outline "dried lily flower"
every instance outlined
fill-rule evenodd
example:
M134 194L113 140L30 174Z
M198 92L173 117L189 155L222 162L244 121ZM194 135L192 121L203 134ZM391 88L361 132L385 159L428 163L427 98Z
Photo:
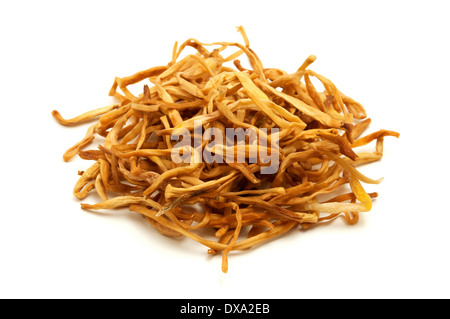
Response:
M64 153L64 160L68 161L78 154L82 159L95 161L91 167L82 173L74 189L74 195L82 200L95 190L103 201L93 205L81 204L81 208L92 210L126 207L142 215L162 234L173 237L186 236L208 247L210 254L223 253L222 271L228 271L228 254L234 250L247 249L287 232L298 225L307 228L342 216L353 226L359 219L358 212L368 212L377 193L366 194L361 182L375 184L382 181L368 178L357 170L356 166L379 160L383 154L383 141L386 136L400 137L396 132L384 130L360 137L371 122L362 105L338 90L332 81L308 69L317 57L309 56L296 72L291 74L279 69L266 68L252 49L244 29L238 27L245 44L230 42L203 43L191 38L179 46L175 44L171 61L165 66L154 67L123 78L116 78L109 94L119 100L117 104L90 111L69 120L64 119L57 110L52 113L58 122L67 126L93 121L84 138ZM209 129L225 133L214 138L214 146L203 140L197 145L187 144L183 151L207 151L215 156L232 153L232 159L225 162L196 161L194 156L186 162L176 163L171 156L176 149L173 136L183 131L188 139L197 137ZM253 130L257 138L243 147L229 145L225 135L226 128ZM251 156L261 151L275 158L279 166L275 173L263 174L268 162L259 158L255 160ZM375 141L377 146L373 153L356 153L353 149ZM142 94L135 96L127 87L145 80ZM105 138L97 150L82 150L93 142L95 135ZM196 231L209 228L215 232L216 240L201 237ZM346 191L351 191L323 202L319 202L319 195ZM253 69L244 69L238 59L242 54L247 57ZM311 81L312 76L322 83L325 91L319 92ZM195 49L196 53L179 58L186 47ZM188 206L200 203L201 210L191 211ZM231 48L236 50L228 55L223 54ZM237 69L227 66L230 61ZM195 125L200 122L200 132Z

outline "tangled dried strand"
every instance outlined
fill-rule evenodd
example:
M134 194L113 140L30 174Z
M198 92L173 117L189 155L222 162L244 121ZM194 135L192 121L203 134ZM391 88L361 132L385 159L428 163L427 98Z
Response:
M56 110L52 114L61 125L69 126L97 120L88 130L85 137L63 154L66 162L77 154L84 159L96 162L82 174L74 188L74 195L80 199L86 198L94 189L103 201L93 205L81 204L81 208L93 210L125 207L142 215L162 234L173 237L186 236L208 247L210 254L223 253L222 271L228 272L228 256L231 251L246 249L278 236L299 225L305 228L343 216L349 224L355 224L359 219L358 212L368 212L377 193L367 194L360 183L380 183L361 174L355 167L378 160L383 156L383 139L387 136L399 136L397 132L382 130L359 138L370 122L362 105L339 91L330 80L308 69L315 60L315 56L309 56L296 72L291 74L279 69L265 68L255 52L251 49L244 28L238 27L245 44L229 42L202 43L191 38L179 46L175 43L171 61L168 65L154 67L123 78L116 78L109 94L117 99L119 103L94 110L68 120L64 119ZM270 150L279 157L279 170L273 174L262 174L261 169L267 164L262 162L250 163L248 154L264 145L247 145L241 155L245 158L244 162L213 163L195 162L176 164L171 159L174 143L170 135L186 128L194 138L195 121L202 120L202 129L215 128L224 131L227 127L255 129L261 141L270 141L275 137L267 132L274 128L279 129L279 144ZM214 149L209 149L207 143L202 143L201 150L231 152L225 140L216 139ZM345 190L346 185L350 185L351 192L320 202L317 196ZM376 151L369 153L354 153L354 148L368 144L376 139ZM143 93L135 96L127 87L147 79ZM103 137L105 142L95 150L82 150L93 142L95 135ZM200 229L214 229L216 240L207 239L195 233ZM245 54L252 68L246 70L237 58ZM317 91L311 80L312 76L321 82L325 90L321 92ZM186 46L192 48L197 52L178 59ZM237 48L234 52L223 58L223 52L230 48ZM188 209L192 204L200 204L201 210ZM224 66L232 61L236 69ZM248 230L246 239L242 239L244 229Z

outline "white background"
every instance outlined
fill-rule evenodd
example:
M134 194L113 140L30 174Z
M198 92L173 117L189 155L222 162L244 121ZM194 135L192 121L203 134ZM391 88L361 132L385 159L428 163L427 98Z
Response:
M450 29L448 1L171 1L2 1L0 5L0 91L1 119L0 298L378 298L450 298L450 282L448 182L449 58L448 33ZM367 185L367 191L377 191L380 195L370 213L361 214L361 223L350 227L342 220L306 231L296 230L281 238L244 252L231 253L229 274L221 274L221 256L207 256L206 248L188 239L176 240L162 236L139 216L126 210L92 213L81 210L71 193L79 170L86 169L90 163L77 159L65 164L61 158L65 150L84 136L87 125L74 128L60 127L50 114L56 108L67 118L112 103L107 94L115 76L123 77L153 66L168 64L174 42L193 37L204 42L242 40L234 27L243 24L252 44L265 66L294 72L309 54L315 54L318 59L310 68L328 77L345 93L364 104L373 121L370 130L391 129L401 133L400 139L386 137L384 159L361 170L372 178L386 177L380 185Z

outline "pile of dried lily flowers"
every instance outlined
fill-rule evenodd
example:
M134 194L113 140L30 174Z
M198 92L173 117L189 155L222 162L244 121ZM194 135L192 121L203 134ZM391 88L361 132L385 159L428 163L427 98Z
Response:
M118 100L117 104L90 111L70 120L65 119L55 110L52 115L63 125L69 126L96 120L83 139L64 153L64 160L68 161L78 154L82 159L95 161L93 165L82 173L74 189L74 196L84 200L94 188L103 201L94 205L81 204L82 209L97 210L124 207L141 214L162 234L175 237L186 236L208 247L210 255L222 252L222 271L228 271L228 252L235 250L244 250L285 233L300 224L303 228L342 216L352 225L359 220L358 212L368 212L377 193L367 194L360 183L380 183L361 174L355 167L378 160L382 157L384 136L400 136L395 132L384 130L360 137L370 122L362 105L340 92L330 80L308 69L315 57L309 56L296 72L291 74L279 69L265 68L250 46L244 28L238 27L245 43L221 42L206 44L191 38L178 47L176 42L170 63L145 70L128 77L116 78L109 94ZM170 154L175 143L170 135L180 129L186 129L193 134L195 120L202 120L203 131L209 128L254 128L257 134L268 140L272 138L271 129L278 128L276 151L279 161L279 168L275 174L262 174L261 170L267 163L260 161L247 161L251 150L259 145L246 145L245 163L173 163ZM135 97L127 87L144 80L150 81L144 87L143 93ZM376 139L375 152L355 154L353 148L365 145ZM103 144L93 150L82 150L93 142L95 135L104 137ZM246 70L237 58L243 54L248 58L251 68ZM318 92L311 81L313 77L323 84L324 92ZM200 229L211 229L215 235L206 238L199 235ZM187 46L193 48L195 53L178 59ZM340 194L323 202L319 202L320 194ZM226 56L222 53L228 48L235 48L234 52ZM202 209L189 209L194 203ZM223 65L227 62L233 63L235 68ZM216 146L224 143L216 140ZM207 140L200 147L206 147Z

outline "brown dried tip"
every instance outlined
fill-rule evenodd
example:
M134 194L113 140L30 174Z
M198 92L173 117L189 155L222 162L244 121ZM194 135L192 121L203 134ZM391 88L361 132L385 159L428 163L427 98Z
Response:
M82 204L83 209L110 209L125 207L142 215L162 234L173 237L186 236L206 246L210 254L223 253L222 270L228 272L228 255L231 251L248 249L287 232L298 225L307 228L342 216L352 225L360 219L358 213L369 211L376 193L367 194L361 183L380 183L361 174L355 167L382 158L384 136L400 136L396 132L383 130L360 137L370 122L362 105L339 91L333 82L308 68L317 58L311 54L293 74L274 68L265 68L250 44L245 29L241 26L237 28L245 43L225 42L203 43L191 38L179 46L176 42L168 64L147 69L130 76L115 79L109 94L118 100L117 104L89 111L71 119L64 119L57 110L51 114L62 125L70 126L93 121L84 138L63 154L66 161L78 154L82 159L95 161L90 168L82 172L73 192L77 198L84 199L95 189L103 201L93 205ZM244 145L230 145L225 135L227 127L254 133L254 138L246 135ZM354 149L376 140L374 152L357 153ZM345 191L351 192L321 202L319 195ZM127 87L145 80L142 93L136 95ZM193 156L186 161L173 161L173 152L181 156L200 153L200 159ZM237 58L243 55L250 61L251 69L245 69ZM82 150L93 143L95 136L100 138L99 149ZM310 78L318 78L325 90L319 93ZM185 139L200 138L200 143L177 144ZM206 133L213 129L223 134L209 138ZM182 55L186 47L194 49L196 54ZM208 238L204 229L211 229L216 237ZM214 161L205 161L204 153L210 154ZM196 209L187 209L194 204Z

